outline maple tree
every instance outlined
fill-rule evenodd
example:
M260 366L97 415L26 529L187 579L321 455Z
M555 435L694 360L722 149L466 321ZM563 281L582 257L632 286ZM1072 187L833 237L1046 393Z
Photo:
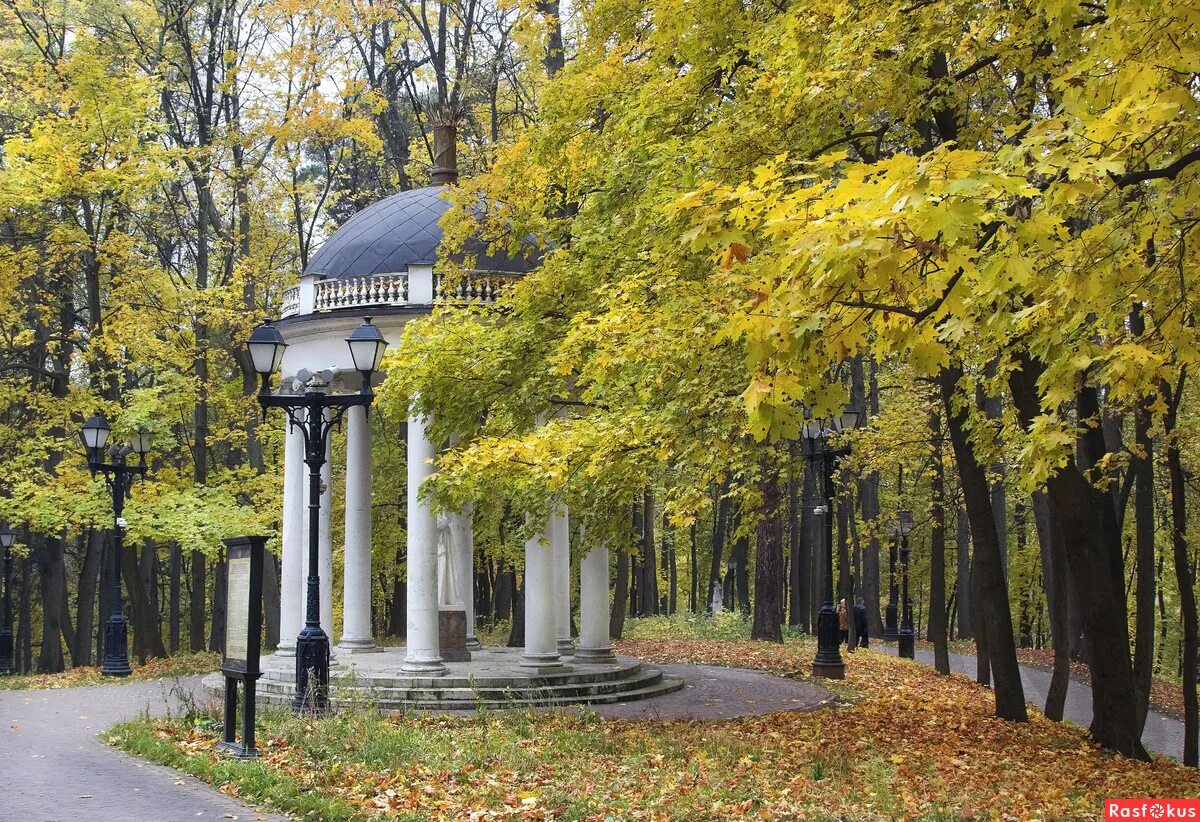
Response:
M492 203L488 236L511 250L531 234L544 243L545 261L513 294L500 319L450 311L412 328L409 348L398 356L397 395L415 390L448 430L469 437L446 461L436 491L449 504L505 490L532 512L544 509L549 492L564 495L588 522L615 522L642 483L659 483L668 515L685 525L706 503L705 489L733 475L749 512L760 505L758 441L795 438L804 408L827 415L847 398L844 365L857 355L900 360L937 385L970 527L976 592L1000 716L1025 718L1002 545L987 466L1004 453L1019 470L1021 494L1044 489L1057 534L1048 555L1062 556L1094 680L1095 737L1124 754L1142 754L1123 578L1119 511L1108 490L1126 475L1132 449L1103 435L1103 420L1142 409L1148 425L1172 443L1182 436L1168 412L1195 348L1190 293L1196 160L1190 7L1183 3L1035 4L922 3L915 7L639 2L584 3L572 58L541 96L537 122L504 147L491 171L469 182L460 200L474 211L478 195ZM976 396L1004 397L1009 410L989 420ZM470 364L433 360L446 349L472 352ZM538 427L539 418L564 407L568 418ZM1196 622L1185 596L1183 623Z

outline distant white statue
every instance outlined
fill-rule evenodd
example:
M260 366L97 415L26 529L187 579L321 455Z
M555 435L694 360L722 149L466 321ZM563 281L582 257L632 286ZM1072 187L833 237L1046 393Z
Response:
M464 603L459 587L454 529L451 516L445 513L437 515L438 575L438 605L463 609Z
M721 583L715 579L712 586L711 601L711 609L714 616L723 611L723 591Z

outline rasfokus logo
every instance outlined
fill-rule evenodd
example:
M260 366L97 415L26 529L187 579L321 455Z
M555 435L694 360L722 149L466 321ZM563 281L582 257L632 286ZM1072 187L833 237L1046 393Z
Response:
M1200 820L1200 799L1110 799L1105 801L1105 820L1170 820Z

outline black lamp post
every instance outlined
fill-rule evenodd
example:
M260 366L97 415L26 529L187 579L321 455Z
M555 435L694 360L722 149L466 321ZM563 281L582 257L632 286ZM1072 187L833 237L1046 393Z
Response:
M883 635L884 640L888 642L898 641L898 619L897 592L895 568L897 557L897 551L898 529L893 525L889 530L891 539L889 547L889 597L885 612L885 623Z
M910 555L908 537L914 522L911 513L907 511L901 511L898 516L898 523L897 530L900 536L900 558L902 570L903 590L902 596L903 614L901 625L898 635L898 653L901 658L915 659L915 642L912 611L909 593L909 561Z
M15 541L15 534L8 525L4 524L0 529L0 545L3 549L4 554L3 575L4 588L3 599L3 622L0 626L0 674L10 674L14 672L14 652L12 626L11 593L11 549Z
M268 408L284 408L291 426L302 431L305 448L305 462L309 467L309 564L305 624L296 640L296 692L292 707L297 711L323 712L328 709L328 693L330 640L320 625L319 540L321 470L325 462L330 429L340 423L347 409L356 406L369 407L373 399L371 376L381 363L387 342L368 317L346 339L355 368L362 376L361 390L357 393L329 394L335 371L325 371L318 374L302 371L297 374L296 383L303 388L303 393L291 395L272 394L269 385L270 377L279 367L287 344L276 327L267 323L254 329L247 344L254 367L261 379L258 399L265 418Z
M111 494L114 519L112 562L112 609L105 627L104 657L100 672L106 676L129 676L131 672L127 651L127 622L122 610L121 591L121 560L126 523L123 517L123 507L131 489L133 478L147 473L146 454L149 449L149 433L141 429L137 430L128 445L113 445L107 452L111 462L104 462L105 448L112 430L103 415L97 414L85 423L82 430L82 437L87 452L89 468L93 476L102 473ZM139 456L138 465L127 465L126 458L134 452Z
M826 553L825 557L824 600L817 619L818 650L813 663L813 675L833 679L844 679L844 663L840 655L839 622L834 603L833 566L833 524L832 507L834 496L834 474L837 462L850 451L848 445L836 447L830 444L831 437L853 431L858 425L861 412L847 407L843 413L828 420L808 419L801 430L806 457L812 464L819 458L822 464L824 506L816 512L825 516Z

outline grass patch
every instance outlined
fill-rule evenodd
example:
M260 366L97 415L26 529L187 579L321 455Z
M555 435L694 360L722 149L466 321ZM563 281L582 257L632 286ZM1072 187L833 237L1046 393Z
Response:
M99 667L76 667L60 673L48 674L31 674L0 677L0 690L58 689L84 686L121 684L126 682L154 680L181 677L212 672L221 665L221 654L214 652L203 652L150 660L144 665L132 664L132 674L128 677L102 677Z
M145 718L116 725L105 734L108 743L136 756L174 768L248 799L254 803L281 809L298 815L336 822L361 818L356 809L349 803L316 789L311 779L299 778L289 772L272 766L261 760L240 760L214 755L208 741L215 730L186 716L163 721L172 729L170 733L159 724ZM188 728L204 743L185 742L181 732Z

